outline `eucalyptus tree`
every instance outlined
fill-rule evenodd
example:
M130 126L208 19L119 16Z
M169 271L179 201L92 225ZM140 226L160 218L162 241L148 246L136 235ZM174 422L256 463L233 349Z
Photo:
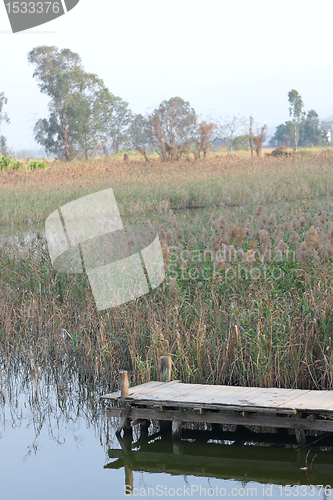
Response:
M48 95L50 99L48 106L49 110L49 117L37 121L34 129L36 141L47 150L69 161L76 154L75 143L73 135L74 131L70 126L70 115L73 115L73 111L69 111L72 98L74 93L79 91L80 87L82 74L84 71L79 55L67 49L58 50L55 46L40 46L31 50L28 54L28 61L35 66L33 77L37 79L38 85L42 93Z
M118 150L125 136L125 130L130 121L128 106L124 101L110 93L103 81L94 74L85 72L79 55L67 49L60 50L56 47L40 46L30 51L28 55L28 61L35 66L33 76L37 79L40 90L50 97L49 107L49 117L38 120L34 128L36 141L49 151L69 161L80 152L87 158L92 154L96 154L102 143L111 140L114 149Z
M152 146L159 155L163 161L177 159L194 145L196 132L197 116L194 110L188 101L185 101L179 97L175 97L168 100L164 100L151 114L147 116L146 125L147 135Z
M288 93L288 100L290 104L289 110L289 114L292 118L292 122L294 130L294 139L295 149L297 152L297 148L299 140L299 129L301 122L305 115L305 112L302 111L304 105L300 95L297 90L293 89Z
M129 108L128 103L121 98L110 93L110 96L105 115L105 126L106 142L110 144L114 153L117 154L121 148L128 146L130 143L130 131L133 115Z
M150 142L149 144L148 124L146 119L143 115L139 114L135 114L132 118L129 134L130 143L130 147L135 150L142 154L147 162L150 160L148 160L147 149L149 148Z

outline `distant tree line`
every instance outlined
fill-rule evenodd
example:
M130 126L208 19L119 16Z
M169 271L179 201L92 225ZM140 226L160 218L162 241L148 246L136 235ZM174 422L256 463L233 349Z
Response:
M102 154L106 156L121 151L138 151L148 161L148 154L155 151L163 161L177 160L191 153L196 158L205 157L213 142L223 144L231 154L238 129L245 124L245 120L236 116L222 120L201 120L189 102L177 97L162 101L153 111L145 116L133 113L129 108L128 103L110 92L102 80L95 75L85 71L79 55L67 49L60 50L55 47L41 46L35 48L28 53L28 61L35 66L33 75L37 80L40 90L50 98L48 118L38 120L34 128L36 141L48 152L69 161L77 155L92 156ZM261 144L255 149L259 157L263 138L258 139L258 135L253 134L253 144Z
M328 144L327 134L325 130L321 129L319 121L319 117L315 110L303 111L304 105L300 95L294 88L288 94L288 99L290 104L289 113L292 118L291 120L279 125L276 130L274 135L270 141L270 145L284 145L288 147L293 147L297 152L298 146L304 147L321 146Z
M94 74L85 71L79 55L67 49L61 49L51 46L39 46L28 52L28 60L34 67L33 77L36 78L40 91L49 97L49 113L47 118L39 119L34 128L35 140L47 153L69 161L77 156L89 157L113 153L124 152L137 151L149 162L148 154L155 151L163 161L172 161L191 154L196 158L205 157L212 145L225 147L231 156L232 150L248 149L259 157L267 134L267 125L256 126L251 115L249 120L236 116L213 120L201 120L189 102L177 97L162 101L152 112L145 115L135 114L130 110L127 102L111 93L102 80ZM305 115L301 98L296 90L291 90L288 95L292 120L278 126L274 136L271 141L272 146L278 143L293 147L326 144L326 133L320 129L318 115L313 109ZM4 93L0 93L0 125L10 121L3 109L7 101ZM8 153L5 136L0 136L0 154ZM237 134L243 126L243 136Z

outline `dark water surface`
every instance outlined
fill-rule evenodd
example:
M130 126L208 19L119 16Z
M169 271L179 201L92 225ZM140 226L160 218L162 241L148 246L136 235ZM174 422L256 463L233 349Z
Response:
M244 437L236 443L230 431L222 441L219 431L185 429L180 442L173 442L168 435L158 435L159 428L157 421L149 427L148 439L140 435L138 426L134 428L133 443L129 437L116 438L115 431L118 420L108 417L103 403L99 401L100 388L86 387L72 376L58 381L48 379L45 373L34 373L18 367L14 374L2 368L0 383L1 406L0 421L0 496L2 500L86 499L99 498L104 499L137 498L288 498L330 498L332 489L324 487L333 483L333 450L323 439L309 447L298 451L290 435L290 445L257 443ZM265 441L278 441L277 435L266 435ZM133 488L131 496L125 494L125 484Z

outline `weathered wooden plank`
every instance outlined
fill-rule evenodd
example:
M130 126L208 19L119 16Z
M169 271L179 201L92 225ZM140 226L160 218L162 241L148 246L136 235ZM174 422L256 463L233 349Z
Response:
M252 391L251 388L244 388L243 391L232 392L228 393L222 392L206 398L203 398L202 402L205 403L213 402L216 404L221 404L225 405L236 404L241 406L248 403L248 401L258 392L262 390L254 387Z
M105 395L100 396L100 399L104 399L115 400L119 399L121 397L121 393L120 391L116 391L114 392L105 394Z
M205 385L204 386L198 387L196 391L181 395L181 400L184 404L191 403L200 403L206 398L211 397L213 398L215 394L220 394L220 390L219 386L212 386L210 390L208 392Z
M174 381L166 382L150 382L150 385L146 387L141 386L136 386L135 388L131 388L130 394L129 397L133 399L140 398L144 396L146 396L150 398L152 394L153 393L157 394L156 391L162 391L169 389L171 385L172 386L182 385L179 380L172 380Z
M168 401L169 407L174 402L178 401L187 402L208 402L210 399L215 402L224 404L226 400L236 400L241 396L245 396L256 391L260 391L260 388L247 388L223 386L210 386L198 384L178 384L177 386L171 387L161 387L158 392L150 393L143 398L147 401L152 400L157 401ZM197 398L196 396L199 390L203 390L206 395L203 397ZM134 399L138 399L136 394Z
M157 387L162 383L154 381L151 381L137 386L131 387L129 389L129 393L128 395L129 397L136 393L140 390L150 389L156 387ZM99 398L104 399L118 400L121 396L121 391L119 390L117 391L103 395Z
M161 382L157 381L150 381L143 384L138 385L130 388L130 392L133 393L147 389L148 389L160 386L161 384Z
M273 388L268 390L263 388L259 393L254 394L251 398L251 402L253 403L253 406L271 406L275 407L282 403L287 401L294 390L285 390L277 388Z
M203 395L200 401L214 397L220 396L224 398L232 397L248 393L249 388L240 387L236 386L235 387L231 386L212 386L202 385L200 391L202 390ZM197 394L195 392L195 397ZM196 400L192 402L197 402Z
M133 407L131 409L131 418L136 419L136 418L190 422L229 424L266 427L289 428L294 428L307 429L328 432L333 432L333 420L322 420L316 419L312 421L305 419L293 417L281 417L265 415L258 415L247 413L243 415L229 412L212 412L208 411L201 414L192 411L170 410L159 411L154 409ZM107 416L119 416L119 408L110 408L107 412Z
M266 414L277 414L286 415L295 414L298 412L294 409L284 408L283 409L275 408L254 407L250 406L224 405L207 404L203 405L202 403L190 403L163 401L158 402L158 406L176 408L191 409L199 411L201 410L201 413L211 410L226 411L239 411L258 412ZM145 400L141 400L139 401L135 401L135 405L146 406L151 406L153 401Z
M161 383L162 385L158 391L154 391L154 395L151 390L150 392L145 394L145 400L151 400L158 401L162 399L165 400L172 400L179 397L181 395L186 393L195 391L202 386L198 384L182 384L184 383L173 384L173 382L168 383ZM133 399L137 399L138 395L136 393Z
M303 398L308 396L307 395L314 392L318 392L319 391L303 390L298 390L296 389L289 395L288 400L281 402L281 405L292 404L290 405L296 406L296 402L299 401L299 398Z
M300 409L306 409L329 410L333 411L333 391L308 391L306 394L298 396L298 397L293 399L292 403L295 408ZM278 406L282 407L289 403L285 403Z

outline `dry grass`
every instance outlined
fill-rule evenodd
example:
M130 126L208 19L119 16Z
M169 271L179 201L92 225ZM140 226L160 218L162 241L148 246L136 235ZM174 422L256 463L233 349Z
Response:
M25 223L29 220L42 223L51 212L68 201L99 190L112 187L122 214L138 214L170 208L201 206L224 203L229 205L259 203L274 203L278 198L289 200L315 199L333 193L332 158L330 152L324 152L310 157L299 155L292 159L270 158L260 160L240 156L228 157L224 155L217 155L204 160L182 161L164 164L154 159L148 164L135 158L127 163L110 159L92 160L86 163L74 162L69 165L57 162L50 163L50 170L30 171L23 168L17 171L7 170L0 171L0 224L7 225Z

